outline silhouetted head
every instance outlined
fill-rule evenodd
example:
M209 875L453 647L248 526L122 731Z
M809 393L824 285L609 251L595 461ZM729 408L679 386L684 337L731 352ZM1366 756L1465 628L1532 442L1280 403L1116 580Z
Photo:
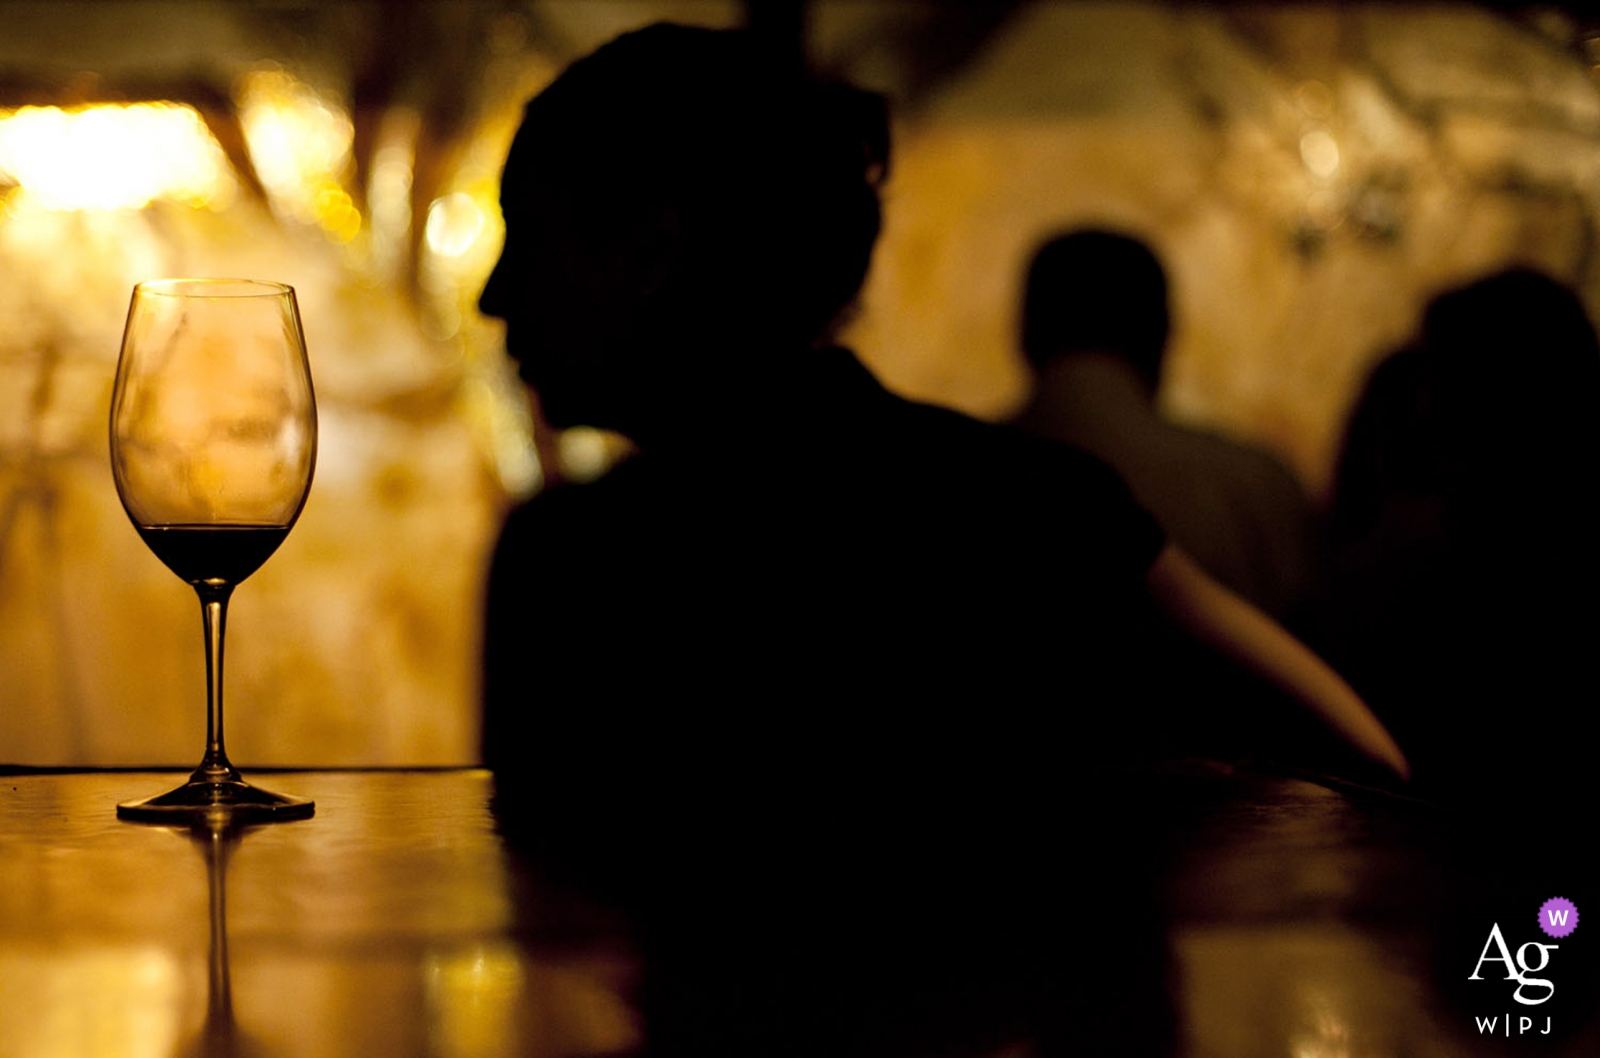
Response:
M1457 475L1531 479L1561 472L1575 459L1593 468L1597 452L1596 406L1600 406L1600 343L1585 308L1574 291L1549 276L1527 269L1512 269L1447 292L1431 302L1425 314L1421 337L1436 381L1442 439Z
M718 403L746 399L762 386L774 350L800 349L822 342L860 290L880 226L879 187L887 168L887 117L882 97L808 77L744 32L658 24L620 37L575 63L528 104L501 183L507 245L480 302L484 312L508 320L508 345L553 423L603 426L636 436L672 427L666 416L715 415Z
M1444 293L1430 302L1423 320L1423 342L1435 361L1435 371L1457 391L1456 396L1481 400L1485 411L1504 405L1507 397L1546 405L1576 385L1588 400L1600 379L1600 345L1583 303L1571 288L1545 274L1529 269L1510 269Z
M1165 271L1152 250L1138 238L1107 230L1084 229L1049 239L1034 255L1027 275L1022 324L1022 349L1036 369L1063 355L1078 352L1113 353L1135 367L1152 392L1156 389L1169 333L1168 287Z

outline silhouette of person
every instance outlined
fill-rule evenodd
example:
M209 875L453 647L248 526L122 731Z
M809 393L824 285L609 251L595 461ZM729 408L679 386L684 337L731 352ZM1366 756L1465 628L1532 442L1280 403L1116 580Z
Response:
M1023 304L1022 349L1034 373L1034 393L1017 421L1025 430L1080 446L1112 465L1173 541L1217 579L1280 620L1289 620L1312 592L1316 577L1315 517L1308 496L1290 471L1270 453L1203 430L1174 423L1159 414L1155 403L1169 339L1168 281L1161 262L1145 242L1121 232L1089 228L1056 235L1043 243L1030 261Z
M1348 423L1337 471L1329 534L1333 572L1327 649L1416 753L1419 782L1452 801L1501 797L1507 783L1551 790L1574 781L1573 743L1555 734L1573 721L1573 702L1595 684L1586 657L1598 630L1588 601L1600 584L1600 565L1592 544L1600 523L1588 486L1600 472L1600 344L1584 307L1572 289L1539 272L1519 267L1446 291L1429 303L1416 342L1382 361L1370 377Z
M1538 271L1515 267L1450 288L1429 301L1414 339L1373 368L1347 421L1327 524L1332 567L1325 648L1406 746L1415 767L1416 791L1446 808L1449 828L1437 843L1442 885L1430 964L1445 1016L1465 1020L1481 1011L1482 991L1460 971L1483 953L1485 923L1505 922L1506 908L1537 908L1553 894L1584 885L1590 851L1571 836L1591 830L1596 816L1584 720L1596 687L1590 659L1599 629L1592 607L1600 576L1593 544L1600 520L1589 492L1600 471L1600 345L1583 304L1570 287ZM1553 1011L1552 1052L1593 1036L1596 963L1566 945Z
M646 1031L659 1053L886 1053L970 1044L974 1054L1029 1040L1047 1052L1077 1014L1097 1053L1163 1053L1171 1031L1158 917L1117 922L1115 942L1066 913L1059 898L1064 861L1118 862L1115 899L1153 902L1154 871L1139 789L1105 784L1108 768L1158 740L1139 695L1146 625L1158 611L1260 670L1368 758L1403 773L1404 757L1349 688L1279 627L1212 581L1172 546L1110 468L1080 451L889 394L831 335L860 290L880 227L879 187L888 173L888 123L882 99L772 59L746 33L658 25L624 35L575 63L529 103L502 176L506 244L480 305L507 322L507 346L555 426L589 425L625 433L638 451L597 482L542 492L507 518L489 575L484 663L484 760L495 772L500 826L547 868L631 909L646 940ZM1085 981L1059 947L1068 930L1096 952L1096 979Z

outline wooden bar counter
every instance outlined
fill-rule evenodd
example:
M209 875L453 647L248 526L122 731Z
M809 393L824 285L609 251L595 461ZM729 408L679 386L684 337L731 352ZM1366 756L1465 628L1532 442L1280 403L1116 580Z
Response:
M502 837L491 811L492 775L480 770L246 772L265 787L316 799L314 818L223 833L119 822L115 803L170 787L178 776L163 772L60 772L16 769L0 775L0 1058L106 1055L506 1056L713 1053L720 1021L765 1034L773 1054L811 1053L791 1044L784 997L842 996L919 1016L864 914L835 932L773 928L802 909L795 899L733 924L683 923L658 934L690 938L689 953L670 961L668 988L647 986L653 950L626 919L537 872ZM1600 1053L1591 924L1557 941L1536 930L1536 894L1566 896L1588 913L1595 877L1569 873L1581 859L1493 865L1507 845L1494 834L1455 834L1428 805L1332 782L1199 763L1170 770L1105 799L1153 802L1163 823L1128 842L1159 850L1154 903L1144 902L1131 861L1084 843L1072 819L1089 808L1066 804L1056 842L1086 888L1063 886L1055 968L1063 1020L1054 1042L992 1034L979 1054L1012 1056L1143 1051L1137 1020L1173 1019L1172 1053L1193 1058L1358 1058ZM1502 961L1482 963L1481 981L1468 981L1497 924L1513 954L1530 941L1558 945L1540 978L1555 982L1550 1004L1518 1006ZM768 1007L751 1012L762 975L788 960L783 944L811 945L812 954ZM1155 935L1163 950L1148 963L1117 959L1118 939ZM657 1039L650 1002L700 1005ZM974 982L996 970L972 947L959 949ZM914 928L937 940L951 925L935 910ZM910 1053L882 1034L882 1047L839 1046L836 1053ZM834 1012L840 1023L877 1032L888 1023ZM1144 983L1105 979L1144 965L1154 975ZM1078 1032L1098 1042L1092 1052L1071 1048Z
M598 1054L624 1050L637 1038L633 1018L620 995L629 961L601 924L576 946L571 933L588 917L569 912L557 938L542 944L539 923L518 916L518 879L488 815L492 776L480 770L449 771L247 773L263 786L316 799L315 817L220 835L118 821L115 804L175 785L173 773L11 774L0 785L0 1056L45 1056L214 1054L337 1056Z

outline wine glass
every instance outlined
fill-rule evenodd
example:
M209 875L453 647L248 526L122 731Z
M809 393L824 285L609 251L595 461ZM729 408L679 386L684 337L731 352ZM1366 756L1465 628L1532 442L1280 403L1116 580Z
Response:
M223 647L227 606L232 590L276 551L303 509L313 475L317 437L316 407L295 294L287 284L235 279L163 279L135 285L120 354L110 415L110 463L121 502L144 542L172 571L196 589L202 608L207 675L208 721L205 756L186 783L166 793L117 805L121 819L188 825L207 818L257 822L305 818L314 812L313 802L260 789L244 781L225 753L223 733Z

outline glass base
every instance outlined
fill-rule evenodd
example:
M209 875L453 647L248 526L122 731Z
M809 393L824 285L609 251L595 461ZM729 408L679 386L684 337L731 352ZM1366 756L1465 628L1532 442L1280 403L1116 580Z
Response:
M123 820L180 825L210 820L234 823L263 823L295 820L312 817L315 807L313 801L271 792L237 779L214 781L192 779L173 790L147 798L118 803L117 816Z

